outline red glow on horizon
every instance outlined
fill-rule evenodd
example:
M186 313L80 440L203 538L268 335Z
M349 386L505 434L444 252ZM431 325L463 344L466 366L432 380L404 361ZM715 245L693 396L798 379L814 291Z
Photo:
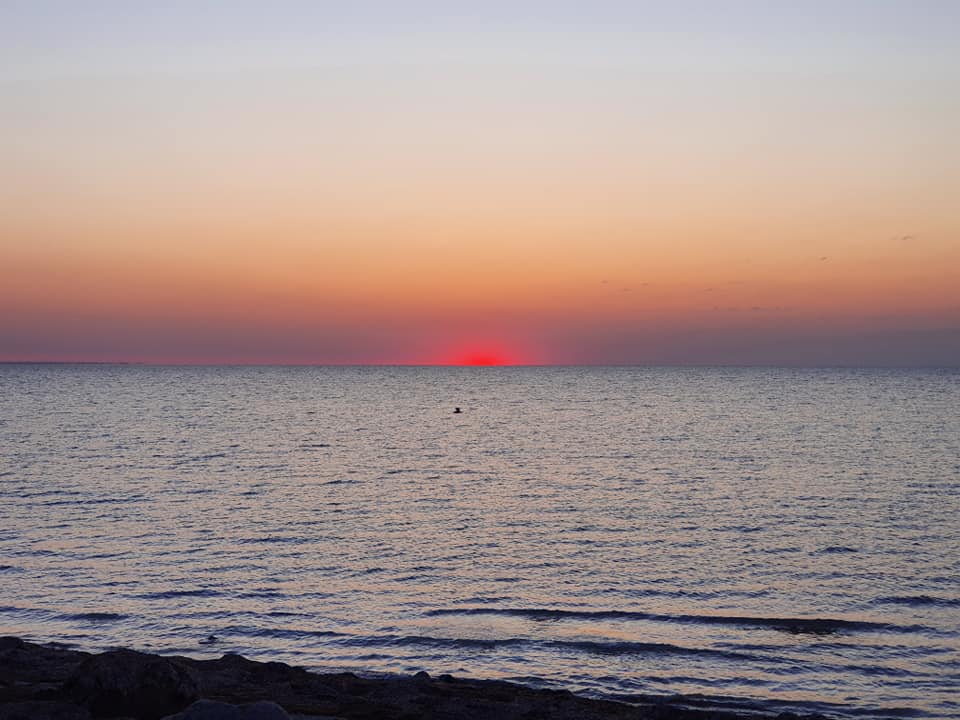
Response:
M509 343L501 339L492 340L488 339L475 339L471 341L458 343L439 351L428 364L469 367L494 367L539 364L532 354L515 343Z
M455 364L467 366L497 366L505 364L502 358L498 354L487 352L475 352L467 355L459 359Z

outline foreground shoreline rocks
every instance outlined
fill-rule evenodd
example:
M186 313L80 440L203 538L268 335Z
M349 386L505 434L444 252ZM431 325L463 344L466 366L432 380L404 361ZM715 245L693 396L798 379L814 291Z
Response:
M692 698L632 698L630 703L584 698L562 690L537 689L502 681L461 679L446 675L432 677L423 672L414 675L374 679L359 677L351 673L319 674L277 662L256 662L231 653L209 661L120 650L94 654L7 637L0 639L0 720L91 720L95 718L134 718L138 720L265 720L333 720L535 720L738 720L747 714L691 707ZM777 716L783 720L799 717L786 713ZM774 717L750 712L749 718Z

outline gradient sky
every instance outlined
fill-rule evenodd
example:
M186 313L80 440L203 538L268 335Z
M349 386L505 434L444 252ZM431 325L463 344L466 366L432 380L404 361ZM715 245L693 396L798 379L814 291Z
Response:
M407 363L462 362L646 364L960 365L960 1L764 2L171 2L4 0L0 16L0 359L177 362Z

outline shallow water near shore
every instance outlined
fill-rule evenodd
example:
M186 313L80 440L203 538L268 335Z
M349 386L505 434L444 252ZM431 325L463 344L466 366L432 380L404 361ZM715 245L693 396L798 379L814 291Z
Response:
M417 671L509 679L608 697L682 693L707 695L717 704L853 716L959 716L960 677L960 371L599 368L262 368L0 365L0 633L97 650L117 645L210 658L229 651L319 668L385 673Z

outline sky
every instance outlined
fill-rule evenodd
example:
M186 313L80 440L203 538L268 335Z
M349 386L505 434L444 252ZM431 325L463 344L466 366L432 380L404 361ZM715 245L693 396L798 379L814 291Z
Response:
M951 0L620 2L268 2L0 0L0 361L108 361L178 363L433 364L960 365L960 3Z

